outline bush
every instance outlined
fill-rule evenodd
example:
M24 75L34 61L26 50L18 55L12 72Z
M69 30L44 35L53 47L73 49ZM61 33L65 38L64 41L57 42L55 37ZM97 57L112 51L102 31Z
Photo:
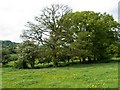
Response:
M18 50L18 60L15 66L17 68L28 68L28 66L31 66L29 67L33 69L35 65L35 61L37 57L37 44L36 46L33 42L29 41L25 41L19 45Z
M15 63L14 67L20 69L28 69L30 67L28 67L26 62L23 60L24 61L20 60L16 62Z

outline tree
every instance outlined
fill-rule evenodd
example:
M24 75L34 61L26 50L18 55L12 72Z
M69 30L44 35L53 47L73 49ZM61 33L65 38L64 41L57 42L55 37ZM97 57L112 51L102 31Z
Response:
M51 54L52 52L50 48L46 45L43 46L44 45L39 46L38 55L38 61L40 62L37 62L42 64L42 62L44 66L44 63L48 63L49 64L50 63L52 59L52 55Z
M113 44L111 44L107 49L106 47L106 52L109 56L110 57L117 57L119 52L119 47L117 45Z
M81 59L82 57L82 61L85 62L85 60L88 56L88 60L91 61L92 52L91 51L92 44L90 40L89 39L89 32L85 31L87 32L81 32L77 33L77 37L74 42L72 42L70 46L72 50L73 55L74 57L78 57L78 58L80 61L81 63Z
M63 43L60 43L64 37L60 35L63 34L63 26L62 28L61 23L63 23L63 19L60 18L63 17L63 16L68 14L71 13L72 10L66 5L62 5L54 4L49 7L47 7L42 10L42 14L40 16L36 17L35 18L36 23L34 23L28 22L28 25L29 29L24 31L23 35L21 36L27 39L34 40L40 44L45 45L43 44L47 44L49 48L50 48L52 52L51 55L52 53L52 58L54 66L55 67L59 66L58 65L57 55L58 49L62 44Z
M118 40L118 36L117 29L120 30L118 29L119 25L116 21L114 21L113 17L108 14L105 13L100 15L100 20L99 18L96 22L96 25L93 27L95 28L93 33L94 37L92 38L94 47L93 52L94 50L94 55L96 56L98 60L104 60L108 58L109 58L109 54L107 53L106 52L106 48L107 48L113 44L115 45L117 40Z
M16 54L16 48L18 44L19 43L12 42L8 40L4 40L6 41L1 41L2 43L2 48L5 48L9 50L10 54Z
M63 25L64 28L69 29L70 32L71 30L71 38L73 38L72 44L70 44L70 45L74 44L74 48L76 48L75 52L80 52L82 55L82 50L83 52L85 54L80 56L84 57L82 56L86 55L85 58L88 54L89 57L88 57L90 61L90 56L94 58L94 59L101 60L108 58L109 58L109 56L106 52L106 48L107 48L112 44L116 44L117 39L118 41L119 31L119 24L115 21L114 20L112 16L108 14L104 13L105 14L98 13L91 11L83 11L81 12L76 12L68 14L63 17L65 19ZM84 38L86 37L88 38L83 40L81 39ZM87 31L88 34L84 35ZM67 23L68 21L69 23L69 24ZM87 37L88 35L90 37ZM82 43L83 42L85 43ZM81 47L83 48L80 48ZM84 48L86 49L83 49Z
M17 54L10 53L12 52L8 50L10 49L6 48L2 48L1 54L2 52L1 56L2 60L1 61L3 65L4 65L11 61L16 61L17 59Z
M33 22L28 22L27 28L23 33L21 36L25 39L32 41L35 41L40 46L39 51L39 56L38 54L39 60L39 61L44 63L45 61L50 62L52 61L54 67L57 67L59 63L59 61L64 61L68 60L68 61L73 58L77 58L81 59L82 57L82 61L86 61L86 57L90 63L92 59L97 60L103 60L109 58L109 54L107 52L109 48L110 48L112 44L114 45L118 39L119 33L118 33L120 26L113 18L111 15L104 13L105 14L97 13L92 11L88 11L76 12L72 13L72 10L67 6L55 4L54 4L50 6L52 7L47 7L42 10L42 14L39 16L35 17L35 21L37 22L31 23ZM27 63L24 59L23 60ZM33 50L32 47L31 50ZM24 52L27 53L27 52L28 51ZM29 47L24 47L27 48Z
M29 65L30 67L31 68L36 68L34 67L35 63L35 59L37 58L37 53L38 55L37 50L37 45L34 44L34 42L28 41L29 40L25 41L19 45L18 50L18 60L16 64L16 67L19 68L28 68Z
M5 40L7 41L0 41L2 46L1 47L1 51L0 49L2 61L1 59L0 63L1 61L3 65L7 64L8 62L17 60L16 50L17 44L17 43L9 41L10 40Z

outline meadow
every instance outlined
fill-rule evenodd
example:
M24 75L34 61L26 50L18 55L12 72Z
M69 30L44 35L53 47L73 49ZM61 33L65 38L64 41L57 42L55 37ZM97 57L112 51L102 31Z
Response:
M13 68L10 64L6 67L3 67L2 70L2 88L118 88L118 62L111 62L107 63L91 64L83 64L69 65L71 66L52 68L54 67L49 68L33 69L17 69Z

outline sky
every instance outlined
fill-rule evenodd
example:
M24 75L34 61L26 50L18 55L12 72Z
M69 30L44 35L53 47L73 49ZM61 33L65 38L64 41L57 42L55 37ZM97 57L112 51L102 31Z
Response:
M104 13L105 12L106 12L113 16L116 21L118 21L118 3L120 0L0 0L0 40L10 40L14 42L22 42L22 39L20 38L20 34L22 34L22 33L25 28L26 22L30 21L34 21L34 17L39 15L41 11L40 10L47 6L50 6L52 4L62 4L70 6L73 10L74 12L77 11L86 11L86 10Z

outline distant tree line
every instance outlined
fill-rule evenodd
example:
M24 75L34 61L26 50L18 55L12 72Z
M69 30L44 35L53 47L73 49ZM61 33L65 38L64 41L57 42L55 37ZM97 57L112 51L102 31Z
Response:
M17 43L7 40L2 41L4 40L0 40L0 53L1 51L0 55L1 61L0 62L4 65L11 61L15 61L19 58L17 58L17 54L16 49L18 48L16 48L18 44L19 43Z

